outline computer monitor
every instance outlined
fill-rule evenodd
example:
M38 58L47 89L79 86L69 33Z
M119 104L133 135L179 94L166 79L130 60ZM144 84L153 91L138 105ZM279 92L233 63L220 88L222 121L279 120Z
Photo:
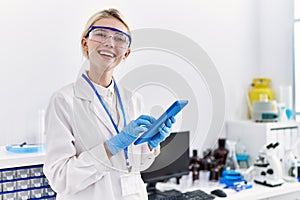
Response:
M158 192L155 187L157 182L164 182L174 177L177 178L178 182L181 176L189 174L189 131L183 131L181 132L175 132L171 133L169 137L165 138L167 139L161 143L161 151L159 155L155 159L152 165L146 170L141 172L142 179L147 183L147 187L148 193L153 193Z

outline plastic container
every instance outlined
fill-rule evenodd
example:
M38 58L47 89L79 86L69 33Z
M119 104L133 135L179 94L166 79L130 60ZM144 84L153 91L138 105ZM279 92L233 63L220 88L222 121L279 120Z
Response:
M269 78L254 78L253 81L252 85L251 83L252 88L249 90L249 94L250 112L250 118L252 115L252 110L253 102L256 101L269 101L274 100L274 94L273 90L269 87L270 82L271 82Z

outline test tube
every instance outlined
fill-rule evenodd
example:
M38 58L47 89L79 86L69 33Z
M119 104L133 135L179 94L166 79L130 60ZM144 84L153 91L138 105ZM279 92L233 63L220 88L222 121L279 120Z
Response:
M45 144L45 110L43 109L39 109L38 114L38 143L41 145Z

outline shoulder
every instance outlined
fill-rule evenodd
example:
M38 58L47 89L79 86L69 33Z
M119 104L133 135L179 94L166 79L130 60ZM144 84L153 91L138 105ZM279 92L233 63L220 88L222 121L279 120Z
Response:
M72 83L65 86L53 93L52 97L51 98L50 102L55 103L62 102L66 103L71 104L72 100L74 96L74 83Z
M65 124L69 124L70 119L73 108L73 100L74 92L73 85L75 84L70 84L66 86L65 86L52 94L46 113L45 120L46 123L55 122L55 119L59 119L65 123Z

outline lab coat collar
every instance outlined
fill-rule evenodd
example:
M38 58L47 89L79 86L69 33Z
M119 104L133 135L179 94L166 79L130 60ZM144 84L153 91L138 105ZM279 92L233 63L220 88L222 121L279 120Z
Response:
M114 81L112 81L110 85L106 88L93 82L92 82L94 85L100 96L105 98L106 97L110 95L110 94L114 94Z
M116 135L116 131L110 119L93 90L87 82L83 79L81 75L80 75L76 81L75 84L74 89L75 93L75 97L80 98L84 100L87 100L91 102L90 107L90 108L108 129L112 135Z

